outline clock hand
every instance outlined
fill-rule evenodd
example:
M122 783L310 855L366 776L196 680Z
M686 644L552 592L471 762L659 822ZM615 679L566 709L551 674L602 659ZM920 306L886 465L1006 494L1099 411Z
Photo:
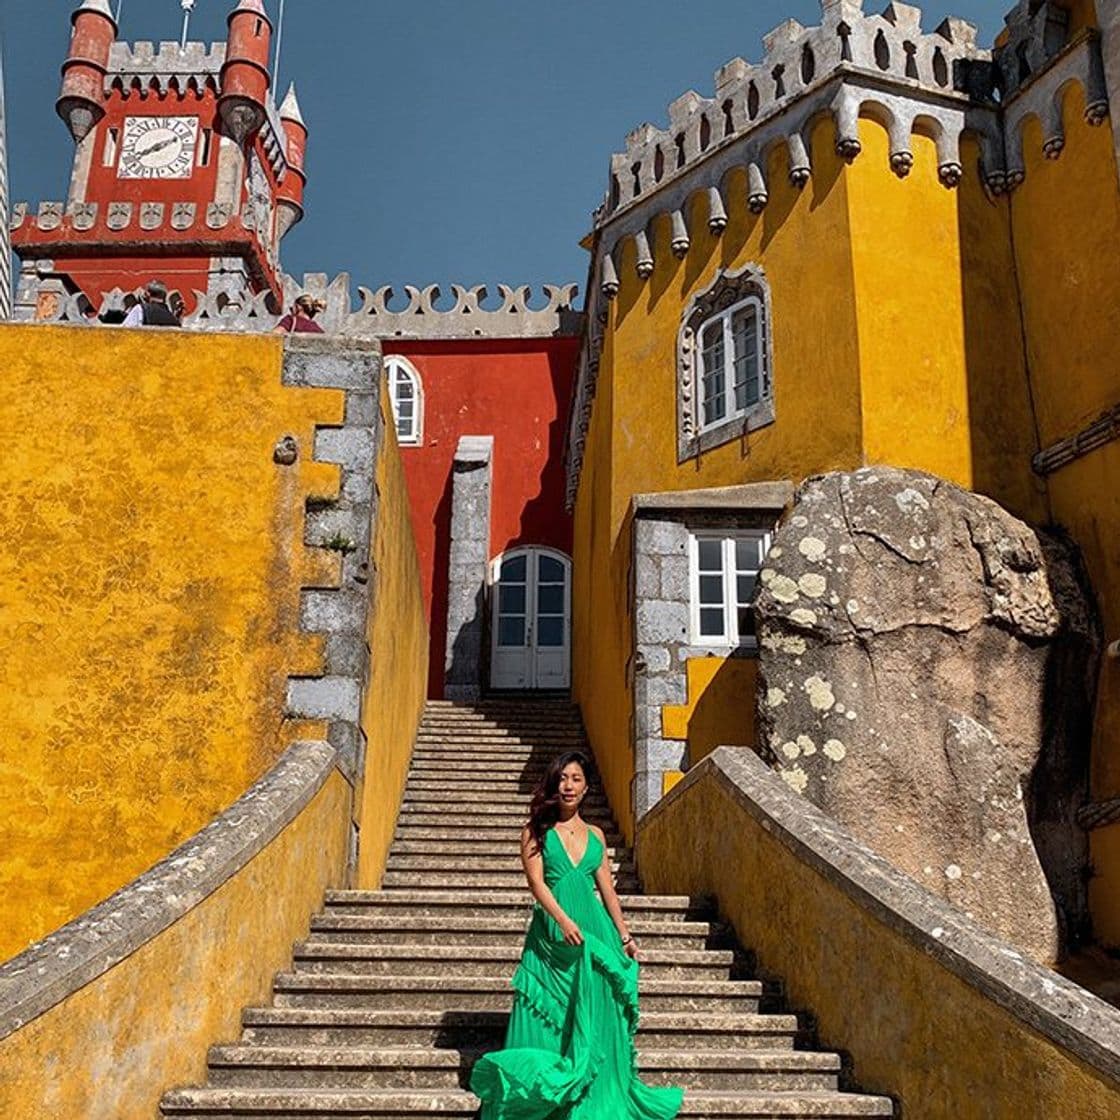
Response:
M137 152L137 157L141 159L160 151L172 145L180 142L179 137L171 137L158 142L143 150Z

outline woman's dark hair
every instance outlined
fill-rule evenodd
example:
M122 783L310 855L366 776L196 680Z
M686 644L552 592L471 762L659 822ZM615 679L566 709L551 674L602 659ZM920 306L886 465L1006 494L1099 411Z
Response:
M542 848L546 832L559 820L559 788L561 775L566 767L575 762L583 771L589 790L597 783L597 776L593 761L588 753L578 750L573 750L555 756L549 763L545 773L533 794L529 814L529 827L539 852Z

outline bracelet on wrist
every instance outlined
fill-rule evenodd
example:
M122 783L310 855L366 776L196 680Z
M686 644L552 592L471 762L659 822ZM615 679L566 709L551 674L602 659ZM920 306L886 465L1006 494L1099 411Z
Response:
M626 937L622 938L621 943L624 946L630 943L634 940L632 935L627 935Z

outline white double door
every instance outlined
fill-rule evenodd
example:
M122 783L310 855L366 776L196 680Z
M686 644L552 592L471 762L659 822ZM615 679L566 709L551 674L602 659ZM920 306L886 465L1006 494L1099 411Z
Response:
M491 597L492 644L491 687L497 689L551 690L568 688L570 684L570 626L571 566L568 558L555 550L529 547L509 551L493 562Z

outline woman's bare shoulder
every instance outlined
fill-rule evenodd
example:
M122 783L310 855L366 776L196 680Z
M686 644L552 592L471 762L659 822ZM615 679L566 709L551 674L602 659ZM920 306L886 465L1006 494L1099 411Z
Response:
M605 844L606 839L605 834L602 828L593 824L588 824L589 830L595 834L598 838L601 841Z

